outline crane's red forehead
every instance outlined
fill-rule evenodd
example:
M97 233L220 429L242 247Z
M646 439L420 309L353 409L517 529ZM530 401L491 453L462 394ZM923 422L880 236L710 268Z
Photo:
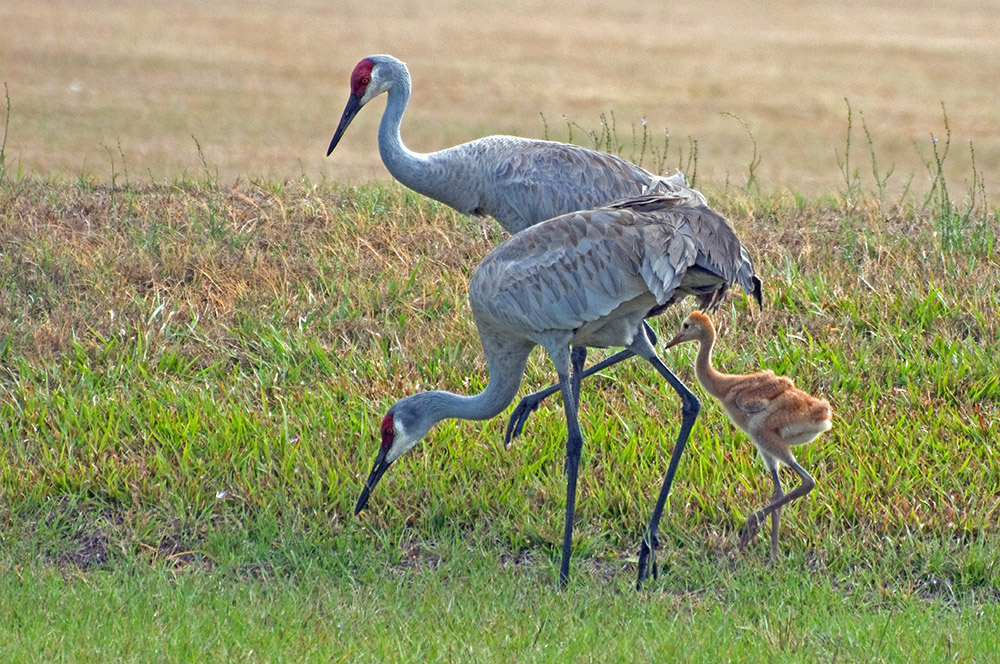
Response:
M366 58L358 63L352 73L350 82L351 88L351 93L357 96L363 95L371 77L371 73L375 63Z
M389 412L383 419L381 426L381 447L385 452L391 447L394 436L394 424L393 415Z

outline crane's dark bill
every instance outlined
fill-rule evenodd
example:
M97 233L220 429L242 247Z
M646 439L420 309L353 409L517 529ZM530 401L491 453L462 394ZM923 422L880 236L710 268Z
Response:
M383 448L377 456L372 469L355 507L355 515L359 514L361 510L365 507L368 501L371 491L391 464L386 459L386 452Z
M329 156L335 148L344 132L358 112L361 107L360 97L352 94L349 98L337 129L328 149L327 156Z

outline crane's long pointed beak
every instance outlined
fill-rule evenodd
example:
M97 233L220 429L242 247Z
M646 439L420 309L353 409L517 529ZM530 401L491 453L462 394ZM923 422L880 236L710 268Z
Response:
M340 122L331 142L328 149L327 156L329 156L335 148L347 128L362 106L360 99L357 95L352 94L349 99L342 115Z
M369 476L355 507L355 515L358 515L366 505L370 496L371 491L379 481L390 465L392 464L386 461L386 455L385 451L380 451L375 461Z

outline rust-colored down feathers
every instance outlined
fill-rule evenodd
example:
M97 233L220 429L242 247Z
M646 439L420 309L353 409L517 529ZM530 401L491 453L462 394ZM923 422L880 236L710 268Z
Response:
M772 521L772 559L777 556L778 523L782 506L807 494L815 486L815 481L796 461L790 448L810 441L831 428L831 409L828 401L813 396L795 387L790 379L767 370L751 374L724 374L711 365L711 353L715 338L715 330L710 319L697 310L686 318L680 331L665 347L689 341L699 341L700 347L696 361L696 376L707 392L720 401L733 423L749 435L771 475L774 489L770 503L750 516L741 534L741 548L745 546L763 518L770 513ZM778 474L779 463L791 467L802 479L802 483L787 495L782 491Z

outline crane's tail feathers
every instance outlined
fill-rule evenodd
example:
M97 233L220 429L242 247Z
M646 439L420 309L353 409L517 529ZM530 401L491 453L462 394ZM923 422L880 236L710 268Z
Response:
M753 275L751 279L752 289L747 291L748 295L751 295L756 301L761 311L763 310L762 289L762 283L759 277Z

